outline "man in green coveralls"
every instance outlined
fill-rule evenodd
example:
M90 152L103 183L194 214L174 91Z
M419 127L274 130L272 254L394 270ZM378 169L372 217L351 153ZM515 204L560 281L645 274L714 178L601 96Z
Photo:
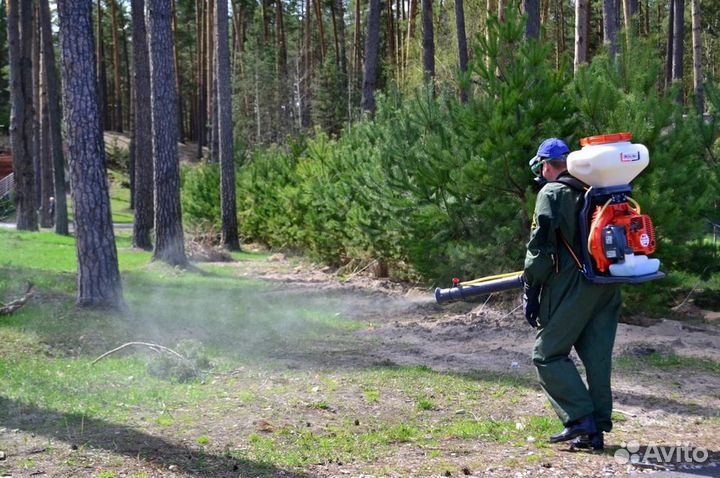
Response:
M524 294L525 314L528 321L537 331L533 357L540 383L565 428L560 434L550 436L550 443L573 440L572 447L599 450L603 449L603 432L609 432L612 427L611 359L621 304L619 285L600 285L589 282L580 271L581 264L578 259L581 246L578 223L578 215L583 202L583 184L567 173L566 160L569 149L562 140L551 138L542 143L536 155L530 162L531 168L544 184L537 197L530 242L528 242L524 271L525 287ZM569 355L573 346L586 368L587 388Z

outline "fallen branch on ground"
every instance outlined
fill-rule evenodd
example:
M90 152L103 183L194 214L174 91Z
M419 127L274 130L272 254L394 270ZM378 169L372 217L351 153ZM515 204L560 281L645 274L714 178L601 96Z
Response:
M123 349L130 346L145 346L158 353L164 352L175 356L184 361L189 361L189 360L177 352L167 347L160 345L151 343L141 342L128 342L116 348L104 353L93 361L90 365L93 365L106 357Z
M31 282L28 282L27 288L25 293L22 297L11 302L7 304L0 303L0 316L5 315L10 315L26 304L27 302L34 294L32 290L34 286Z

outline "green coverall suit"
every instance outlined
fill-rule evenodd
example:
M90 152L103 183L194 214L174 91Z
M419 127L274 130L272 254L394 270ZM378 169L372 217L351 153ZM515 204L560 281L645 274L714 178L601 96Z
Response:
M579 270L577 264L560 238L559 233L570 243L576 255L581 251L577 216L583 200L581 192L561 183L549 182L538 194L533 221L533 227L525 260L524 277L530 286L542 286L537 333L533 356L540 383L565 427L577 419L593 414L598 431L610 431L612 427L611 359L621 304L620 286L616 285L600 285L589 282ZM569 355L573 346L586 368L587 388Z

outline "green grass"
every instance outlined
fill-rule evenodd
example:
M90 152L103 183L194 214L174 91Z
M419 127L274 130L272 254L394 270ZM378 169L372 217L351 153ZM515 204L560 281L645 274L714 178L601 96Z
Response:
M122 185L125 180L124 176L119 173L113 173L112 170L109 174L110 176L109 189L112 220L114 224L132 224L134 221L134 212L130 207L130 190ZM68 197L68 216L71 222L74 218L74 213L70 198Z
M110 182L110 198L113 223L118 224L132 224L134 221L134 213L130 208L130 190L121 186L119 182Z
M128 235L118 237L118 251L128 314L74 307L76 259L73 239L50 234L0 231L0 239L6 247L0 248L0 302L20 294L26 279L37 284L37 296L12 316L0 318L0 420L4 425L24 416L39 415L34 431L82 438L92 431L118 425L178 438L212 452L225 445L215 420L238 420L243 424L264 418L272 423L272 432L246 432L233 436L232 455L264 465L302 471L321 463L336 462L378 463L406 447L446 449L445 444L459 441L525 445L528 435L537 438L536 447L545 446L541 438L562 428L549 409L537 418L519 415L515 405L538 390L534 380L517 374L508 375L486 372L442 373L423 366L410 367L386 366L339 369L316 368L312 361L343 340L358 340L352 332L368 325L348 319L346 297L305 289L289 293L280 285L244 277L232 266L199 266L199 271L185 271L151 262L149 253L132 250ZM156 374L161 357L144 348L131 348L91 365L100 354L133 339L158 343L174 348L198 364L203 362L208 369L189 381ZM298 356L300 362L319 349L300 369L288 368L281 359ZM238 254L238 260L264 260L268 255Z
M693 357L681 356L656 352L649 355L640 357L628 356L618 357L615 362L618 368L629 370L641 367L651 367L661 369L691 369L715 373L720 373L720 363L709 359Z

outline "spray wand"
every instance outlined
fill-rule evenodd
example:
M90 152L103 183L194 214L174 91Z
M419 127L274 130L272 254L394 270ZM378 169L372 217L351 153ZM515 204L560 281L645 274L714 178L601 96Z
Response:
M435 298L438 303L465 298L477 295L483 295L491 293L523 288L523 271L488 276L470 281L462 282L456 278L453 279L453 287L449 288L435 288Z

